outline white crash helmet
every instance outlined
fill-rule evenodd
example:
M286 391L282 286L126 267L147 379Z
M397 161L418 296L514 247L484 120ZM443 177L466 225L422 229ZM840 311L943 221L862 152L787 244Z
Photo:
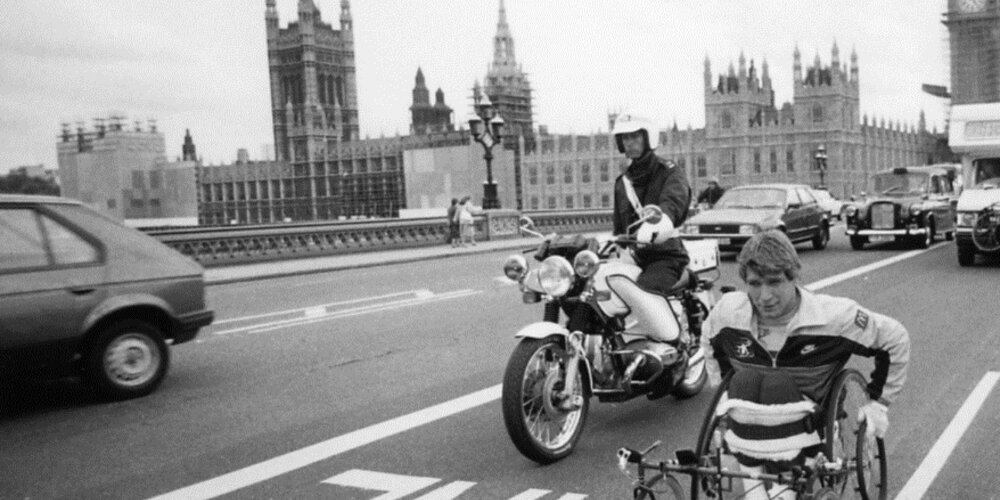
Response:
M621 135L640 131L644 134L647 145L651 150L655 150L658 144L658 132L652 120L626 112L616 116L613 126L612 132L619 152L624 153L624 146Z
M664 214L658 223L654 223L647 221L642 223L637 229L635 233L636 241L640 244L653 245L665 243L669 239L678 236L678 232L668 215Z

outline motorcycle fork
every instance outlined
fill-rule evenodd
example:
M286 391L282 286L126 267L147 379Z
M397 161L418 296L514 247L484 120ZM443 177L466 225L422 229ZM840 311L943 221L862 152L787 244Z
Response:
M567 363L566 370L564 387L562 392L559 396L559 407L563 410L568 411L572 411L582 407L583 401L583 396L576 394L577 377L579 373L579 367L585 354L583 343L583 333L579 331L573 331L567 337L567 349L570 355Z

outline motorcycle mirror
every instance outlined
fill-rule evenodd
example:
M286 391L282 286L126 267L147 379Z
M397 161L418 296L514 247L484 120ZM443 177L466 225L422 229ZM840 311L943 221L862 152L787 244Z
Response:
M525 215L522 215L519 220L520 225L522 229L533 229L535 226L533 220L529 217Z
M661 208L656 205L651 204L643 207L642 212L642 219L646 222L653 224L658 224L662 219L664 214Z

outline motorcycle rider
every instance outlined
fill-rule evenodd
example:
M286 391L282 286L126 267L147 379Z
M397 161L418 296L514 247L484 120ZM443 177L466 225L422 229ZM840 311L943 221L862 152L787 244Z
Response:
M696 204L707 203L709 208L713 207L718 200L724 194L725 189L720 186L718 178L712 177L709 181L709 185L697 196Z
M652 204L660 207L664 214L663 220L634 253L636 263L643 269L636 282L641 288L663 294L667 292L677 282L689 261L689 257L680 239L676 237L676 230L686 219L691 196L691 190L687 181L685 172L672 161L660 158L655 154L658 138L658 131L649 120L629 114L621 114L615 118L612 132L618 148L630 161L626 171L616 179L614 189L614 206L613 223L614 235L626 234L628 226L640 218L641 207Z
M857 418L867 420L867 432L883 438L888 427L888 406L896 397L904 384L910 348L908 332L897 320L862 307L850 299L812 293L797 284L801 265L793 245L785 234L775 229L755 234L745 245L737 258L739 274L749 291L725 293L703 324L702 346L705 351L710 384L718 385L723 374L734 372L728 388L728 398L720 402L717 414L727 412L736 425L723 436L744 470L774 472L790 465L800 465L819 451L820 437L808 422L829 389L833 378L853 354L874 358L875 367L868 388L870 400L860 408ZM777 485L767 492L760 481L744 480L745 498L794 498Z

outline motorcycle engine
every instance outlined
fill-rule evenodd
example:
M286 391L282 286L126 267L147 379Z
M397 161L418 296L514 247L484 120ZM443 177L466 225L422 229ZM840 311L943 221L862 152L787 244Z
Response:
M681 358L681 353L672 345L647 339L639 339L628 342L623 349L635 351L635 356L644 356L645 360L633 376L633 380L650 383L664 381L669 384L672 380L671 373L674 366ZM626 361L630 364L635 358ZM656 381L650 379L657 377Z

